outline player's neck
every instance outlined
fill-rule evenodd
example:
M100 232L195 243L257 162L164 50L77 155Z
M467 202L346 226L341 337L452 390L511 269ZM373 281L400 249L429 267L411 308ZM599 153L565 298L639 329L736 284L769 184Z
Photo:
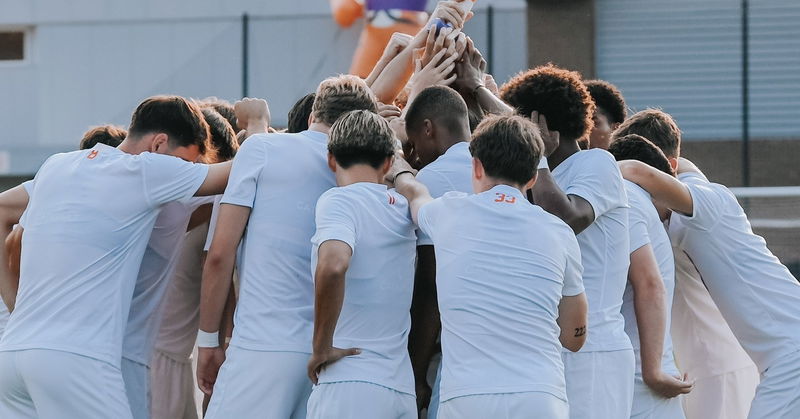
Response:
M442 154L443 154L453 146L462 142L468 141L470 139L470 135L467 131L467 133L448 133L440 138L436 138L440 156Z
M574 154L580 151L580 147L577 141L571 140L561 140L559 146L547 159L551 170L554 169L565 160Z
M327 135L328 135L330 130L330 126L326 124L317 122L313 122L309 125L308 130L310 131L314 131L323 133Z
M336 177L337 185L341 187L357 183L372 183L381 184L383 180L384 175L381 171L366 164L357 164L345 169L338 167L335 173Z
M148 144L144 141L140 139L132 139L131 137L127 137L117 148L121 151L130 154L137 155L149 150Z

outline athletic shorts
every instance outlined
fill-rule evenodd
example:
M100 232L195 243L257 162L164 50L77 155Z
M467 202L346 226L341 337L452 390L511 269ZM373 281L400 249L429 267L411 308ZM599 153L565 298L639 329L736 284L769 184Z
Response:
M534 418L565 419L569 418L569 407L565 401L551 394L542 392L522 392L518 393L507 393L474 395L457 397L443 402L439 405L438 418L443 419L511 419Z
M152 359L150 372L151 382L151 419L198 419L198 411L195 401L195 383L191 360L187 359L180 361L156 349Z
M80 355L62 351L38 349L0 352L0 418L27 419L62 419L66 418L95 419L131 419L132 415L125 392L125 387L120 369L108 363Z
M696 378L694 388L690 393L683 396L682 403L686 419L746 419L759 381L759 374L754 364L746 367L726 373L708 377ZM690 375L689 379L694 379Z
M781 358L762 373L761 382L757 388L748 417L748 419L800 419L800 351Z
M630 417L633 400L633 393L635 362L633 349L617 351L581 352L562 352L562 358L564 362L566 383L569 406L570 418L575 419L617 419Z
M308 401L308 419L354 419L369 418L392 419L417 419L416 400L413 395L401 392L376 384L365 382L347 381L349 382L324 383L314 387Z
M307 365L310 353L254 351L230 345L226 352L226 359L221 368L215 384L205 419L302 419L306 417L306 408L311 388L311 383L307 375Z
M633 405L630 417L632 419L685 419L681 402L682 396L671 398L665 398L652 391L644 382L641 375L637 373L634 379L634 388Z
M149 382L150 374L148 366L122 357L121 370L128 400L131 410L134 419L150 419L150 391Z

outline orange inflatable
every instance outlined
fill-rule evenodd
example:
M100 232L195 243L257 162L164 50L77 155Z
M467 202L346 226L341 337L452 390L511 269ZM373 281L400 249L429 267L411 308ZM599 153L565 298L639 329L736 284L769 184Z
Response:
M414 35L421 29L427 20L427 13L425 12L426 0L330 0L334 19L341 27L350 27L358 18L366 17L366 24L361 34L350 69L350 73L362 77L367 77L381 56L393 33L398 32Z

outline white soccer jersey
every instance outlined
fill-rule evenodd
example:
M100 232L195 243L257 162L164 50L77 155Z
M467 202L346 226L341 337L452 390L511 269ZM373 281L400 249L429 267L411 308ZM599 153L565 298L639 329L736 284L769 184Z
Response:
M472 178L472 162L473 158L469 150L469 142L460 142L447 149L445 153L419 171L415 179L427 187L432 197L437 198L451 191L457 191L469 194L473 193ZM432 241L423 232L418 232L418 245L431 245Z
M625 180L624 182L629 204L629 226L630 248L631 253L648 244L652 247L665 288L666 326L663 345L662 370L671 374L679 374L674 362L670 332L671 311L675 285L675 267L671 243L649 194L643 189L634 183ZM636 352L636 373L641 375L640 339L637 320L634 307L634 291L629 282L626 287L623 299L622 313L625 319L625 329Z
M474 195L452 192L422 207L419 213L419 227L432 238L436 249L438 298L442 322L442 359L441 403L461 395L542 391L566 400L565 381L557 321L559 304L562 296L574 296L583 292L579 245L571 229L558 218L531 204L519 190L505 185L498 185L488 191Z
M231 344L250 350L311 352L314 286L311 271L311 239L315 231L315 208L318 198L326 191L335 186L335 178L327 164L327 135L312 130L294 134L262 134L249 137L235 157L229 182L221 203L250 207L252 210L242 243L241 257L239 261L240 292L235 315L235 328Z
M784 265L769 251L763 238L754 234L743 210L732 193L722 185L711 183L700 174L686 173L679 177L688 187L693 203L693 212L690 217L673 212L669 227L669 233L674 245L684 250L696 267L712 298L740 343L763 373L773 362L786 355L800 350L800 285Z
M404 393L414 395L414 379L407 348L410 325L410 310L414 280L414 263L416 252L416 237L407 202L403 196L381 184L369 183L358 183L332 189L320 196L316 211L316 232L313 238L312 270L316 269L319 246L326 241L337 240L349 245L353 253L346 275L344 300L333 338L333 346L341 348L357 347L362 351L359 355L346 357L326 367L319 376L319 383L331 383L349 381L362 381L377 384Z
M629 250L627 198L618 166L613 156L605 150L593 149L577 152L565 160L552 171L553 178L565 194L578 196L589 202L594 211L595 221L577 236L580 247L584 272L583 280L589 305L588 337L581 352L622 350L631 348L630 340L624 329L624 319L621 313L622 300L626 284L629 264Z
M0 346L0 351L35 349L59 350L90 357L119 366L123 336L135 283L144 251L160 207L169 202L189 199L202 184L208 172L207 166L188 163L174 157L149 153L132 155L99 143L92 149L54 155L45 162L37 174L26 213L24 228L20 285L15 308Z
M189 221L193 211L201 205L213 202L214 197L195 197L187 202L172 202L163 206L156 220L143 256L134 291L123 343L123 357L144 365L149 365L161 319L163 302L181 250Z

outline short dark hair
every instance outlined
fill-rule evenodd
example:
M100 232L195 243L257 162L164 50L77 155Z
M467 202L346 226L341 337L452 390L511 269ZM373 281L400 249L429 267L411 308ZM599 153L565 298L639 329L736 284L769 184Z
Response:
M331 126L328 150L334 157L339 166L346 169L356 164L368 164L372 167L377 169L390 157L394 155L396 143L393 133L386 120L373 112L366 110L354 110L343 115Z
M546 117L548 128L559 132L562 138L570 140L577 140L588 134L593 126L592 116L595 110L595 105L582 81L579 73L559 68L550 64L519 73L501 87L501 99L515 108L520 115L530 118L532 112L537 111Z
M315 98L315 93L312 92L304 96L297 101L290 110L288 114L288 121L287 132L292 133L297 133L308 129L309 116L311 115L313 103Z
M168 135L171 146L183 147L197 145L201 155L205 155L210 147L210 129L197 105L182 97L176 96L154 96L145 100L137 107L132 116L129 131L129 137L138 137L152 133L164 133Z
M487 175L520 185L524 185L533 178L543 151L543 145L538 128L528 119L514 115L492 115L486 117L478 126L473 134L469 147L472 156L481 162Z
M607 150L614 156L617 161L626 160L637 160L647 164L670 175L674 175L672 169L666 156L657 146L647 139L637 134L629 134L613 141Z
M209 97L201 100L201 106L211 108L218 112L221 116L225 118L235 133L238 129L237 120L234 107L230 102L216 97Z
M622 123L612 134L611 141L630 134L636 134L645 137L662 150L667 157L676 158L680 155L681 132L673 118L668 114L658 109L646 109L633 115Z
M210 128L211 136L211 141L216 153L216 161L227 161L232 159L235 155L239 146L233 129L230 125L228 121L213 108L209 107L204 107L201 111Z
M603 80L589 80L584 82L596 106L598 111L602 112L606 116L610 123L622 123L625 119L627 114L625 101L620 91L615 85Z
M463 126L465 118L468 118L468 109L464 100L458 92L451 88L446 86L434 86L423 89L408 106L405 117L406 127L413 130L419 129L425 119L431 120L441 124L451 131Z
M335 77L331 77L322 81L317 89L312 107L312 113L316 121L332 126L335 121L342 115L353 110L367 110L377 113L377 99L362 78L352 75L340 75Z
M126 137L127 133L124 129L113 125L103 125L99 126L91 127L84 135L80 142L79 146L80 150L83 150L92 148L99 143L114 147L119 146Z

